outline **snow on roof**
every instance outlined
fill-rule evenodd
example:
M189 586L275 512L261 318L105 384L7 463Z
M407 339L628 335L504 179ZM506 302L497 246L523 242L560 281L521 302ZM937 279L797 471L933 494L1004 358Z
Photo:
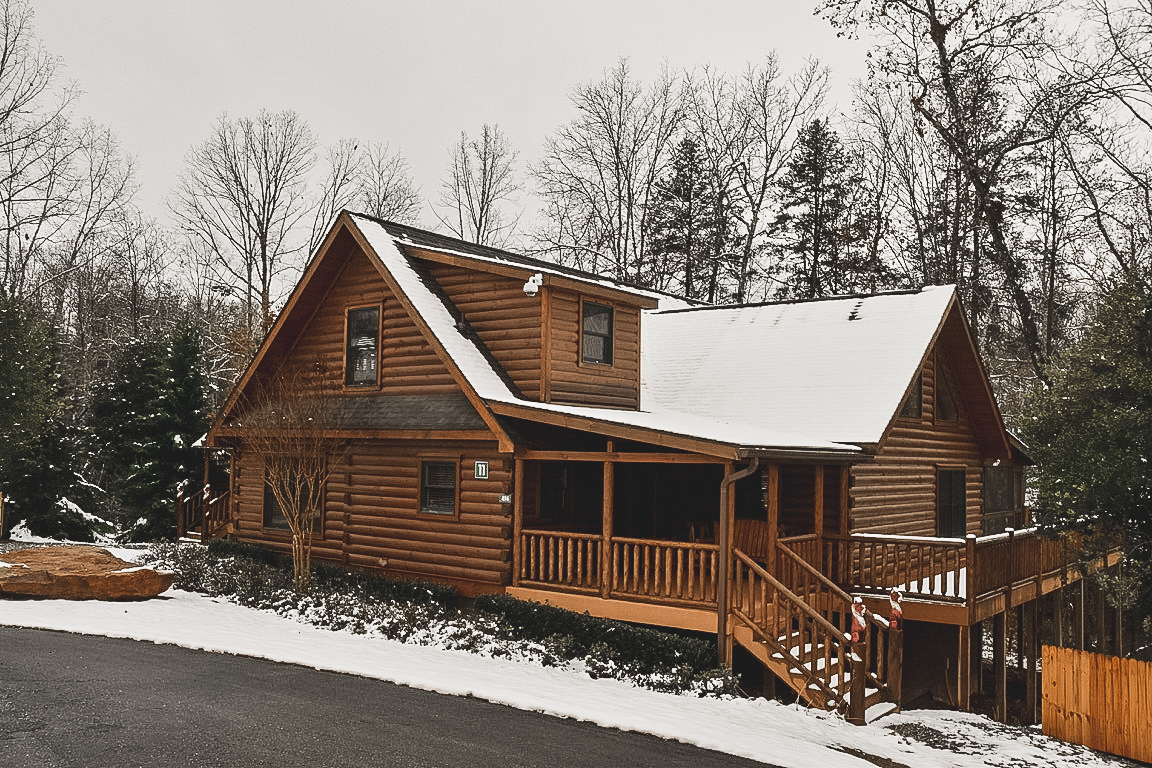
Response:
M907 292L793 303L647 312L643 322L641 405L645 410L682 412L703 418L739 420L748 427L854 444L878 442L914 377L955 293L951 285Z
M932 287L921 291L798 303L647 311L642 315L641 411L535 402L518 398L478 347L459 331L450 311L414 268L400 246L412 242L393 234L379 221L351 213L353 221L476 394L489 401L743 447L832 451L858 451L857 443L877 443L916 372L953 296L952 287Z

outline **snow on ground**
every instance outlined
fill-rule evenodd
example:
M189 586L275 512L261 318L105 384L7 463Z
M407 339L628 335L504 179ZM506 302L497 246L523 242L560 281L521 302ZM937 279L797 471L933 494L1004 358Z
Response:
M839 716L763 700L699 698L656 693L613 680L591 679L578 669L546 668L522 662L405 644L369 636L325 630L194 593L171 590L156 599L138 602L114 602L47 600L0 600L0 624L118 637L254 657L373 678L452 695L469 695L496 703L680 741L789 768L871 766L861 755L875 756L913 767L1021 766L1088 767L1112 764L1105 756L1043 737L1037 729L1008 728L974 715L940 711L914 711L886 717L864 728L848 725ZM133 560L140 551L112 549L114 555ZM925 739L943 748L928 747Z

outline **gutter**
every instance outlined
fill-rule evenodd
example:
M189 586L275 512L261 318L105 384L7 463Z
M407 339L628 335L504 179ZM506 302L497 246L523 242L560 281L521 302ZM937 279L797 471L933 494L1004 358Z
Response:
M729 524L729 506L730 488L738 481L756 472L759 468L760 460L759 456L753 456L746 468L737 471L727 470L720 487L720 522L718 538L720 545L720 558L722 573L718 581L717 606L717 635L718 657L723 664L730 666L731 660L727 642L728 634L728 587L731 575L731 560L732 556L731 535Z

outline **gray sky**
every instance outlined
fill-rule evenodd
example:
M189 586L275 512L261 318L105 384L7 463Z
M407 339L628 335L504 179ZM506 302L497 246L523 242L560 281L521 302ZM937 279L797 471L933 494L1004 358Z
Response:
M426 200L437 199L451 146L463 130L475 136L484 122L499 124L519 154L518 171L537 158L546 136L574 116L567 97L575 85L593 80L621 57L629 58L635 75L647 82L665 61L673 70L707 64L733 74L775 49L785 72L797 70L805 57L815 57L833 67L835 98L847 108L849 81L863 75L863 45L838 38L826 22L812 15L813 3L802 0L571 0L561 3L544 0L275 0L34 0L36 33L49 51L64 62L63 74L83 91L75 112L111 128L136 164L142 209L165 222L164 198L174 186L187 150L205 139L218 115L252 116L262 108L295 110L309 123L322 146L346 137L385 142L403 153ZM421 220L430 225L435 219L426 211Z

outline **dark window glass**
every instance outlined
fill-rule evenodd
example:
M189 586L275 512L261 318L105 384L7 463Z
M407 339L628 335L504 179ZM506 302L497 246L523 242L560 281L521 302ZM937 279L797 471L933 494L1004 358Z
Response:
M456 482L457 466L455 462L424 462L422 466L421 497L421 511L426 513L451 515L456 513Z
M966 536L966 470L940 470L938 474L937 502L938 506L938 536L950 538L962 538Z
M613 307L591 302L583 302L582 334L582 360L587 363L610 365L613 361Z
M918 419L922 417L922 408L923 386L922 375L918 374L911 391L903 404L899 414L902 418Z
M289 531L290 526L282 508L275 495L266 470L266 477L264 486L263 507L263 528L270 529ZM317 511L312 522L312 531L317 534L321 529L321 521L323 514L323 509ZM304 493L302 484L296 482L294 478L290 478L289 483L297 489L298 494L302 497ZM298 501L298 505L303 503L303 498Z
M349 309L347 317L346 342L346 370L345 383L349 386L375 386L378 381L379 339L379 307Z
M958 417L956 398L947 370L939 360L936 371L936 393L935 414L937 421L955 421Z

